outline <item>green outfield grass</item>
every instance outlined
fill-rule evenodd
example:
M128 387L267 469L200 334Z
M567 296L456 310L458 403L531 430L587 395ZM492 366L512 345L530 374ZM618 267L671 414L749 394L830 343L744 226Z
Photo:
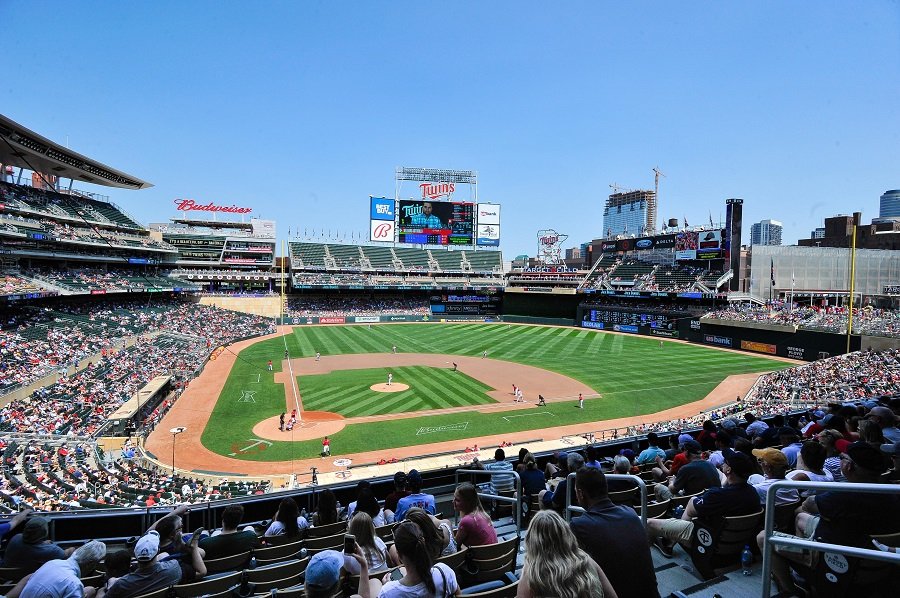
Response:
M407 367L344 370L321 375L302 376L298 378L299 388L305 409L336 412L346 417L355 417L477 405L495 402L484 393L493 389L462 373L433 367L415 366ZM394 373L393 384L404 383L410 386L408 390L389 394L369 390L373 384L385 383L389 372Z
M440 353L477 356L486 350L490 358L522 363L561 373L583 382L603 395L602 399L587 401L584 410L574 409L575 399L532 410L484 414L474 411L399 419L349 426L332 437L332 454L344 454L534 429L534 438L543 438L542 429L554 426L645 415L703 398L728 375L782 369L789 364L742 353L722 351L695 345L667 342L661 347L657 338L615 334L572 328L471 323L453 324L430 323L365 326L298 326L286 340L291 357L356 353L389 352L395 344L400 353ZM279 414L284 408L284 388L273 383L272 373L266 371L265 364L271 358L279 369L286 342L277 337L242 350L201 438L206 447L220 454L235 453L235 445L253 439L252 428L258 421ZM319 455L320 441L291 442L286 432L284 442L276 442L266 450L236 457L264 461L299 459ZM328 400L328 376L304 376L298 381L306 408L332 410L319 406ZM375 370L371 383L367 369L332 373L343 389L386 381L386 370ZM365 395L347 401L343 408L361 411L353 415L363 415L379 403L379 398L362 405ZM466 390L468 402L476 404L484 389ZM390 408L390 397L382 394L380 407ZM436 398L435 391L422 393Z

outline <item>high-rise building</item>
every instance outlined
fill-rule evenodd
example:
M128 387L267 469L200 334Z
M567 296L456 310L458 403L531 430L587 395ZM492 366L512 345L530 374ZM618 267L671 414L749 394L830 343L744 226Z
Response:
M655 217L651 223L651 215L655 213L655 209L651 210L651 204L655 207L656 199L655 191L643 190L627 191L609 195L604 211L603 231L607 237L622 234L631 234L640 235L656 229Z
M825 238L825 227L818 227L811 232L810 239L821 239Z
M880 203L879 218L900 218L900 189L896 189L894 190L887 190L880 198Z
M782 222L766 219L751 225L751 245L782 245L782 233L783 227Z

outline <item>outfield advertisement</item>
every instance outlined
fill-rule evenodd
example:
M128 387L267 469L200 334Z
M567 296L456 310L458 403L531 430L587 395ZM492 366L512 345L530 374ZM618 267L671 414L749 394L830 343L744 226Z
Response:
M401 322L427 322L431 320L430 316L426 315L412 314L406 315L359 316L325 317L297 317L285 319L288 324L297 325L328 324L376 323Z

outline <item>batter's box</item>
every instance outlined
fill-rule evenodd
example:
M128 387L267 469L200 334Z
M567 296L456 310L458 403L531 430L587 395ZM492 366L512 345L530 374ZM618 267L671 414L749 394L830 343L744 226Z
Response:
M464 422L434 427L421 427L417 430L416 435L423 435L442 432L453 431L465 431L470 423L468 422Z

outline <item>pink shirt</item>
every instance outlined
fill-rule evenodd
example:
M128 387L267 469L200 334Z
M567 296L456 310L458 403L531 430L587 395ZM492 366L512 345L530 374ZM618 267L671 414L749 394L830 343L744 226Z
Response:
M477 514L472 513L465 516L460 520L456 536L458 544L469 546L477 546L489 544L494 544L498 541L496 533L491 521L485 514Z

